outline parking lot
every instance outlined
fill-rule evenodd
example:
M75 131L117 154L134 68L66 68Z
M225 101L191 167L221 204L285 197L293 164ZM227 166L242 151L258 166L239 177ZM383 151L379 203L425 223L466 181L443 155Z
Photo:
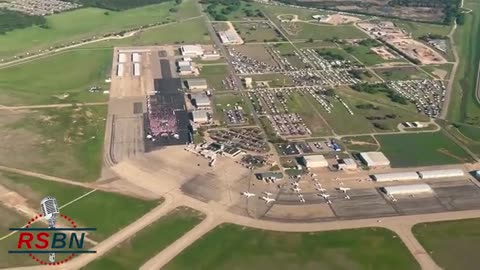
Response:
M215 141L223 143L227 143L232 146L237 147L244 150L259 153L263 153L268 151L268 146L265 138L259 128L231 128L229 129L225 129L213 130L209 131L209 136Z

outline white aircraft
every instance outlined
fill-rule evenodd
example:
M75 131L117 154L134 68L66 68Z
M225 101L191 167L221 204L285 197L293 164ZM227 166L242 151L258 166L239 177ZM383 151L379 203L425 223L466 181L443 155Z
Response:
M301 189L297 187L295 188L291 189L295 192L299 193L301 190Z
M350 199L350 196L349 195L345 195L345 197L344 198L348 200Z
M351 190L351 188L345 187L340 187L337 189L345 193L350 190Z
M304 199L303 195L299 194L301 195L298 195L300 202L305 203L305 199Z
M262 197L262 198L267 204L275 201L275 199L267 197L263 196L265 197Z
M320 194L318 195L324 198L325 199L327 199L331 196L328 194Z
M316 190L322 192L322 193L326 191L326 189L321 187L317 187Z
M327 204L331 204L332 203L331 200L327 200Z
M263 194L264 194L268 197L273 195L273 193L267 192L263 192Z
M291 184L296 187L300 186L299 185L299 183L297 182L292 182Z
M246 196L248 198L256 195L254 193L246 192L242 192L242 195Z

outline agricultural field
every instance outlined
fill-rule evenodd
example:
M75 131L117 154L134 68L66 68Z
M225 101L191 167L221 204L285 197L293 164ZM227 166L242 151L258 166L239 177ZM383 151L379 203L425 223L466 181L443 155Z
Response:
M171 244L203 220L203 214L192 209L184 207L173 209L172 211L116 247L100 258L92 262L82 269L88 270L103 269L139 269L143 264L162 250Z
M287 105L290 113L299 113L305 123L311 131L313 136L327 136L332 134L328 126L323 119L322 116L315 107L312 107L313 101L307 101L307 98L298 93L292 93L287 99Z
M388 230L379 228L371 228L325 232L297 233L267 231L242 227L230 224L222 224L186 249L165 266L165 270L190 269L261 269L265 267L281 270L286 269L391 269L408 270L421 269L417 263L401 241L394 233Z
M480 240L480 219L469 219L465 220L448 221L431 223L421 223L414 226L412 230L414 235L432 257L437 264L444 269L452 269L473 270L478 269L477 251L476 248Z
M34 26L9 32L2 36L2 41L0 45L0 58L11 57L20 53L37 51L43 49L68 43L95 36L100 36L106 33L117 32L140 26L158 22L167 22L174 19L180 19L173 13L168 10L176 5L174 1L171 1L163 3L136 8L123 11L109 11L104 9L94 8L84 8L45 17L47 27L42 27ZM177 12L186 16L190 16L194 13L190 11L193 4L189 1L184 1L184 5L188 11L184 12ZM177 9L181 10L182 6Z
M311 39L315 41L317 40L338 39L360 39L369 38L366 34L359 30L355 27L351 25L341 25L335 26L315 24L310 23L296 22L291 22L287 23L282 23L281 25L284 31L291 39L296 40L307 40Z
M0 136L4 145L0 149L0 156L10 158L2 158L0 164L6 166L27 170L70 179L77 181L94 181L99 177L101 169L105 123L107 112L107 106L85 106L87 107L41 109L34 111L23 112L19 111L13 112L4 111L0 113Z
M414 133L391 135L376 135L377 140L380 142L382 152L390 159L392 168L393 167L427 166L453 164L471 162L472 158L461 148L441 132L427 133Z
M283 40L283 36L268 22L261 22L255 21L257 22L237 22L233 23L234 26L238 34L242 37L243 41L247 43L250 42L274 42Z
M457 28L454 35L455 42L459 56L460 62L456 74L453 86L453 92L451 96L448 117L450 121L464 123L477 126L480 125L480 105L477 103L475 95L477 74L478 72L478 64L480 60L480 50L478 50L478 40L480 40L480 16L476 15L480 13L480 6L477 1L471 0L464 1L464 7L474 11L465 15L465 23Z
M350 136L342 137L341 141L346 147L348 151L361 152L373 151L377 151L380 147L377 143L376 139L372 136L371 135L368 135L364 136Z
M413 66L409 66L407 67L403 67L381 68L374 68L373 70L381 77L385 80L390 81L404 80L425 79L432 79L432 77L430 77L428 73L424 72Z
M11 105L31 105L61 103L70 103L85 102L106 101L107 96L101 93L91 93L88 91L91 86L100 86L105 90L109 90L109 85L105 83L105 79L110 78L110 73L112 58L112 49L96 49L94 50L75 50L67 51L45 58L0 69L0 104L8 106Z
M160 201L147 201L129 197L113 193L109 193L97 190L70 204L65 205L73 200L92 191L92 190L76 186L20 175L9 173L0 173L0 184L4 186L8 189L16 192L26 199L26 206L36 209L39 209L39 203L45 196L52 196L56 198L62 213L72 218L74 221L82 226L95 227L97 231L90 233L88 237L94 240L99 241L103 240L114 233L142 216L155 207L159 205Z

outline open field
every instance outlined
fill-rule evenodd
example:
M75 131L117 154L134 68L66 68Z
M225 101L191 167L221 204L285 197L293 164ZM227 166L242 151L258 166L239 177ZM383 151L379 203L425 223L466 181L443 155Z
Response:
M346 137L342 137L341 142L346 146L349 151L363 152L370 151L376 151L379 147L374 137L369 135L367 136L358 136Z
M55 176L68 178L78 181L92 181L98 179L101 169L105 122L107 111L107 106L91 106L89 107L45 109L36 111L22 112L0 112L0 136L3 145L0 149L0 156L9 158L2 158L0 164L6 166L33 171Z
M342 25L336 26L322 25L310 23L296 22L290 22L288 23L282 23L281 25L284 30L287 34L292 40L298 40L296 39L305 40L311 39L315 40L338 39L356 39L369 38L366 34L359 30L355 27L351 25Z
M98 191L96 191L83 198L61 209L62 213L70 217L78 224L89 227L96 227L97 230L89 235L90 238L96 240L103 240L112 234L139 218L159 204L159 201L146 201L117 194ZM0 173L0 184L26 198L28 206L34 209L38 209L40 201L47 196L52 196L56 198L60 207L65 204L91 191L90 189L25 176L9 173Z
M250 106L240 94L221 94L213 96L213 100L212 105L214 108L214 118L224 124L226 123L226 116L224 110L229 110L229 109L233 110L235 106L241 106L245 114L250 115Z
M3 36L0 46L0 58L11 56L24 52L35 51L57 45L66 44L72 41L95 36L100 36L105 33L116 32L157 22L164 22L176 18L175 13L170 13L169 9L174 6L174 1L169 1L164 3L147 6L118 12L105 10L96 8L85 8L53 15L46 17L48 28L42 28L35 26L10 32ZM191 16L193 12L182 12L178 13L187 16ZM184 1L189 11L192 4L188 1Z
M413 66L409 67L403 67L381 68L374 68L374 71L381 77L385 80L389 80L393 81L398 80L402 80L425 79L432 79L429 76L420 70Z
M315 105L319 111L337 134L345 135L350 134L358 134L376 132L396 131L398 123L406 121L427 121L427 117L416 112L414 105L410 104L404 105L397 103L391 102L387 96L383 93L373 94L362 93L354 91L349 88L341 87L336 92L350 108L354 114L349 114L346 108L336 99L329 97L328 100L332 103L333 107L332 112L328 114L317 102Z
M291 113L299 113L305 123L311 131L313 136L323 136L332 135L327 125L318 113L309 103L304 96L297 93L292 93L287 100L287 104L288 108Z
M17 239L12 237L0 241L0 268L4 268L18 266L25 266L32 265L35 263L33 260L27 259L23 256L15 256L8 253L9 248L16 244ZM0 203L0 214L2 217L2 222L0 222L0 238L9 233L8 229L11 227L23 226L29 218L23 217L18 213L11 209L4 206Z
M277 32L275 28L267 22L237 22L233 24L237 32L242 38L246 42L265 42L280 41L284 39L281 34Z
M90 270L99 269L138 269L149 259L158 253L183 235L190 230L204 218L202 214L189 208L182 207L175 209L138 233L133 237L124 242L100 258L94 261L82 269Z
M28 105L83 102L100 101L104 101L108 98L103 93L91 93L87 90L94 85L102 87L105 91L109 89L109 85L104 83L105 79L110 77L110 72L112 57L112 50L108 49L98 49L94 50L78 50L66 51L50 57L28 62L10 67L0 69L0 105Z
M480 50L478 50L478 40L480 40L480 9L480 5L479 1L467 0L464 3L464 7L472 9L474 11L465 15L465 23L457 28L454 35L455 44L457 48L460 60L460 63L457 70L453 86L453 92L451 96L448 114L448 119L454 122L460 122L478 126L480 123L480 106L476 100L476 81L478 69L478 65L480 60Z
M441 132L429 133L387 135L376 135L377 140L381 143L381 151L390 159L392 167L426 166L452 164L471 162L472 158L461 148L452 141Z
M394 51L388 51L392 54L398 58L388 60L384 59L373 51L370 48L375 47L382 45L374 40L369 39L368 41L364 41L364 43L351 46L344 46L344 50L352 55L362 63L366 66L371 66L385 63L396 62L405 63L405 60L401 59Z
M312 15L324 15L328 13L326 11L318 10L310 10L305 8L299 7L282 6L276 5L262 5L261 8L266 14L268 14L271 19L275 21L275 23L280 22L277 16L282 15L281 18L285 20L290 17L285 15L297 15L297 19L302 21L313 20Z
M218 92L224 90L225 90L225 88L222 82L224 80L228 77L228 66L226 65L210 65L208 66L202 66L200 69L200 78L203 78L207 80L207 85L208 83L209 88L213 89Z
M249 77L253 79L254 85L257 84L262 83L267 83L269 87L289 87L294 86L293 82L290 77L287 76L283 74L277 73L273 74L269 74L255 75L242 76L245 77Z
M415 22L411 21L399 20L392 20L395 24L395 25L409 33L411 33L413 38L418 38L429 34L436 35L447 36L451 30L452 26L450 25L434 24Z
M464 125L456 123L454 125L446 123L441 123L444 128L448 131L450 135L454 136L460 143L464 145L471 151L477 155L480 155L480 128L474 126Z
M150 45L196 43L209 44L211 41L203 17L163 26L160 26L152 29L144 30L134 36L118 40L110 40L89 44L82 47L89 48L112 48L116 46L141 46ZM186 32L190 33L187 35L180 35L177 33L184 33Z
M329 55L333 55L336 59L343 59L351 61L353 63L358 63L358 61L350 54L340 48L317 48L319 49L315 49L320 56L322 56L325 54Z
M444 64L442 65L434 65L422 66L421 68L432 75L438 79L446 80L448 79L453 67L453 65L451 64Z
M229 224L224 224L209 233L189 247L165 266L165 270L188 269L260 269L264 268L275 269L380 269L420 269L418 265L399 238L390 231L378 228L371 228L326 232L304 233L288 233L267 231L247 228Z
M445 269L473 270L478 269L477 250L478 243L480 242L480 219L470 219L468 220L449 221L432 223L423 223L415 225L412 230L414 234L426 250L432 257L439 266Z
M235 21L244 20L260 20L265 19L259 15L260 10L258 9L259 5L255 2L239 1L239 8L226 14L221 11L228 6L220 3L215 7L213 9L216 14L220 14L225 16L223 20ZM211 20L215 20L212 14L208 14ZM207 9L208 5L203 5L203 9Z

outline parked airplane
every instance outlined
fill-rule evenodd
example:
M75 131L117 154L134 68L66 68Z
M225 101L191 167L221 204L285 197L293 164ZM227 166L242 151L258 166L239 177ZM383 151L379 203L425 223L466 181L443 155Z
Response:
M267 192L263 192L263 194L264 194L268 197L273 195L273 193Z
M305 203L305 200L302 194L298 195L300 202Z
M327 202L327 204L331 204L332 203L331 200L328 199Z
M327 199L331 196L328 194L320 194L318 195L324 198L325 199Z
M242 192L242 195L246 196L248 198L256 195L254 193L246 192Z
M295 192L299 193L301 190L301 189L297 187L295 188L291 189Z
M267 197L263 196L265 197L262 197L262 198L266 203L267 204L275 201L275 199Z
M345 187L340 187L337 189L345 193L350 190L351 190L351 188Z
M326 191L327 190L321 187L317 187L316 190L322 192L322 193Z
M350 196L349 195L345 195L345 197L344 198L348 200L350 199Z

